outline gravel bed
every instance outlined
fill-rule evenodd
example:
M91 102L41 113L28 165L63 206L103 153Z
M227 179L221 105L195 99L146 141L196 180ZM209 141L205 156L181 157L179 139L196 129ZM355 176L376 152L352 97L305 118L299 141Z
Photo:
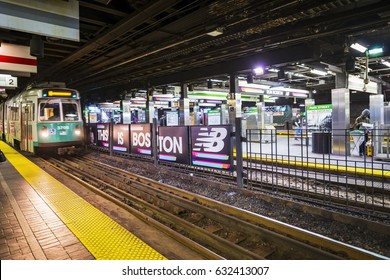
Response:
M107 155L92 151L87 156L102 162L154 180L186 190L233 206L262 215L338 240L385 256L390 257L390 233L380 233L376 231L368 229L365 222L344 223L340 217L337 221L328 217L323 217L324 211L308 211L309 205L294 202L290 199L280 199L275 196L271 197L244 189L240 189L232 185L225 183L219 178L214 177L202 178L194 174L186 174L174 172L165 167L155 168L153 164L139 160L127 159L123 159L115 157L110 158ZM338 213L325 211L333 217Z

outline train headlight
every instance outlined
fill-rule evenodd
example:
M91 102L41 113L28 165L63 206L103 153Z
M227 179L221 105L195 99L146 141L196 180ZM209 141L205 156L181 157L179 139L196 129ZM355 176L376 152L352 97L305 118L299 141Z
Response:
M48 129L46 126L42 126L41 128L41 132L40 132L42 137L47 138L49 136Z
M80 136L81 134L81 127L78 125L76 125L75 129L75 133L74 131L75 135Z

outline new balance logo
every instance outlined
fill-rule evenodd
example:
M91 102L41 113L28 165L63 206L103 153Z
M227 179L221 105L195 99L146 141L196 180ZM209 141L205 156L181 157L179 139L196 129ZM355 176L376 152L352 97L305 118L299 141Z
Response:
M198 135L194 144L194 146L193 150L196 151L201 151L208 152L212 152L216 153L221 151L224 147L224 139L226 138L227 134L227 129L218 127L214 128L205 128L207 127L199 129L201 130Z

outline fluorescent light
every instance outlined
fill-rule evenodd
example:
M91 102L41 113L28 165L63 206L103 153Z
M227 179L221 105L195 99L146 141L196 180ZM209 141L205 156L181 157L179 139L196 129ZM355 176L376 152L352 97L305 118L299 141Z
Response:
M381 63L386 66L390 68L390 62L389 61L381 60Z
M312 68L311 73L324 76L328 74L327 72L315 69L313 69Z
M254 71L256 75L260 75L264 74L264 70L263 67L258 67L252 70Z
M352 43L350 47L362 53L364 53L367 49L368 48L361 45L358 43Z
M371 55L375 54L379 54L383 53L383 48L376 48L368 50L368 54Z
M221 28L216 28L216 29L212 31L207 33L207 35L215 37L215 36L219 36L219 35L223 34L223 29Z

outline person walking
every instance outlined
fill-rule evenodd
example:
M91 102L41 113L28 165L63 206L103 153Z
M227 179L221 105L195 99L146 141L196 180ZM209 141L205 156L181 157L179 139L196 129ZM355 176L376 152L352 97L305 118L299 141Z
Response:
M294 140L299 141L298 137L301 137L302 135L302 131L300 117L301 117L300 113L297 113L295 117L293 118L292 122L293 128L295 132L294 133Z
M364 139L363 141L359 147L359 155L361 156L366 154L366 143L368 140L368 132L367 128L363 126L364 122L365 124L369 124L370 122L370 112L368 109L364 109L360 115L356 118L354 126L354 129L360 130L364 130Z

